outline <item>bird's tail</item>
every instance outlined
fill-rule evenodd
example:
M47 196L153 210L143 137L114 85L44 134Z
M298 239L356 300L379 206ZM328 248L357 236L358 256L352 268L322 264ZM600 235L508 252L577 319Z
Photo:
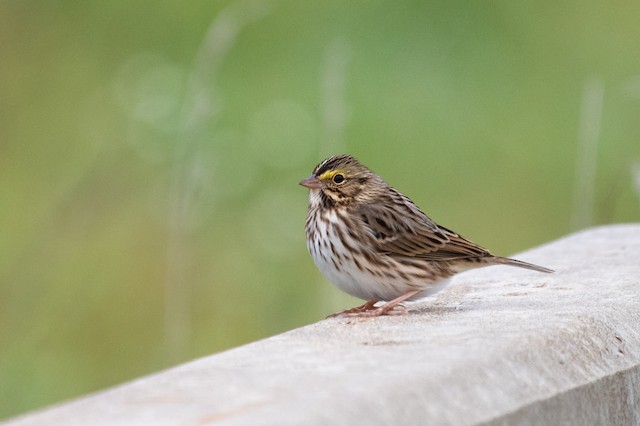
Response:
M497 264L501 264L523 268L540 272L549 273L553 273L554 271L548 268L529 263L521 261L514 259L503 257L496 257L495 259Z

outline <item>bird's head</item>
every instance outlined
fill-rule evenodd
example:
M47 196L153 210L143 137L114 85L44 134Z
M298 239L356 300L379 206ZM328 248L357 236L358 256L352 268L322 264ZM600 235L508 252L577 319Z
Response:
M382 181L379 177L364 166L355 158L347 154L342 154L328 158L317 165L310 176L299 183L310 189L313 195L316 190L325 203L335 205L341 205L363 203L374 197L376 192L381 186Z

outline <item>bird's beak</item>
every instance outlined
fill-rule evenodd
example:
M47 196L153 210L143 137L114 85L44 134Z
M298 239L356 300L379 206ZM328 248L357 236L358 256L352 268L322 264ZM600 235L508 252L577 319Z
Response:
M322 182L319 180L313 175L312 175L299 182L300 185L306 187L310 189L320 189L322 186Z

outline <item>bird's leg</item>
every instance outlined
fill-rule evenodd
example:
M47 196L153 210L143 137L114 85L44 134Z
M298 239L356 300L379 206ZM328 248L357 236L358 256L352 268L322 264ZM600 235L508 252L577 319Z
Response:
M399 304L410 298L414 296L420 292L420 290L412 290L388 302L384 305L371 311L367 312L368 316L393 315L395 314L391 313L395 311ZM403 309L400 315L406 313L406 309Z
M327 318L341 317L346 316L359 316L356 314L367 312L375 309L376 300L370 300L362 305L342 311L331 314Z
M370 301L361 306L333 314L329 317L375 317L385 315L402 315L407 312L405 308L397 305L421 292L419 290L412 290L388 302L381 307L375 308L376 301Z

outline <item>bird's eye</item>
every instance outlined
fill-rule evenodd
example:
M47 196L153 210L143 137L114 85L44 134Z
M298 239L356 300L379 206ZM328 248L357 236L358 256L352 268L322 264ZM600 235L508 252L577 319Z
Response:
M336 174L335 176L334 174L333 181L334 183L338 184L342 183L345 179L343 175L341 174Z

